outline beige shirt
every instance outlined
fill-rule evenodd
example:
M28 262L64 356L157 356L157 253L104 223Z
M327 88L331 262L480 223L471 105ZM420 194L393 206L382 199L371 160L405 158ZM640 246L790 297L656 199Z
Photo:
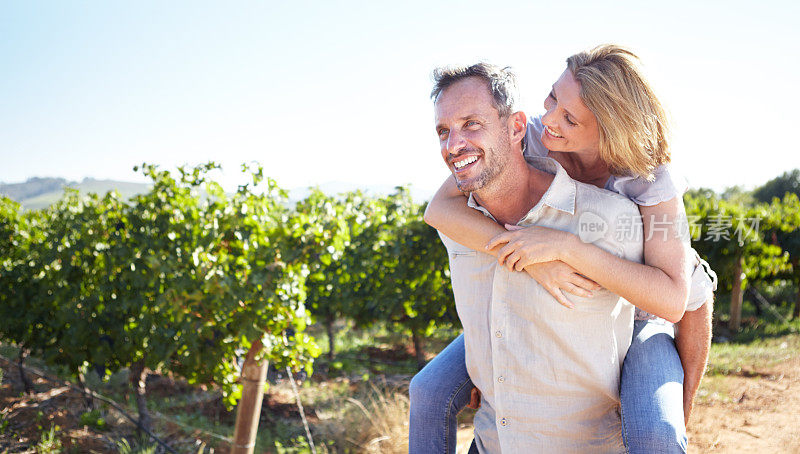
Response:
M624 452L619 411L619 383L621 366L631 341L634 307L607 290L596 291L591 299L566 294L575 304L574 310L561 305L539 284L525 273L509 271L488 254L476 252L441 235L449 254L452 284L458 313L464 328L467 368L473 382L482 392L482 405L474 419L476 441L480 453L550 453L573 452L613 453ZM630 218L639 216L638 206L623 196L572 180L554 159L540 157L525 157L530 165L556 176L542 198L518 224L544 226L576 234L582 239L625 259L643 262L643 241L614 234L621 225L630 229ZM491 217L471 196L467 204Z

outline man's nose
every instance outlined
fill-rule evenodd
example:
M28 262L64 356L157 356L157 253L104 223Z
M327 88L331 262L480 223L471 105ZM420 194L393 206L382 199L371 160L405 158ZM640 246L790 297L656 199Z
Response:
M462 150L466 147L466 141L463 135L457 132L452 132L452 130L448 136L446 147L447 147L447 152L452 155L456 155Z

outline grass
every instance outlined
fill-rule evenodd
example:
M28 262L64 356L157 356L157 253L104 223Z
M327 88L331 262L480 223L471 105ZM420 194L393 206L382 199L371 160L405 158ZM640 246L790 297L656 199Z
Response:
M35 447L36 453L39 454L51 454L60 453L62 450L62 443L58 437L59 427L54 425L51 425L50 429L43 432L40 440Z
M118 454L155 454L157 448L157 444L152 444L143 439L138 439L132 443L127 439L124 438L117 441L116 444Z
M789 359L793 356L797 357L800 349L800 320L795 320L788 323L767 323L759 321L744 326L740 332L736 334L730 342L712 344L709 359L709 366L707 375L732 374L746 373L750 371L767 369L782 361Z
M800 334L790 334L785 336L755 340L749 344L730 343L713 345L709 357L709 364L708 375L716 375L739 374L744 372L767 369L778 363L797 356L800 349Z
M756 376L762 374L769 374L771 369L780 363L800 356L800 319L787 324L756 324L746 327L735 336L731 342L712 344L709 356L708 368L697 395L697 402L730 402L730 391L737 383L740 376Z
M351 396L344 395L338 396L331 400L328 405L316 411L318 418L312 425L312 431L319 452L364 453L408 453L408 413L410 405L406 389L368 383L362 383ZM279 452L306 452L307 443L302 433L293 433L281 439L267 439L260 430L257 449L275 446L280 448ZM277 434L270 429L271 434Z
M333 361L328 360L327 355L329 350L328 338L322 326L317 325L311 326L309 332L315 338L322 349L322 353L315 363L315 370L325 371L329 376L355 376L383 374L414 374L417 370L417 364L411 346L411 338L409 334L385 325L377 324L368 328L355 328L351 324L339 322L335 324L335 357ZM423 341L423 349L428 357L432 358L460 333L460 329L445 327L436 330Z

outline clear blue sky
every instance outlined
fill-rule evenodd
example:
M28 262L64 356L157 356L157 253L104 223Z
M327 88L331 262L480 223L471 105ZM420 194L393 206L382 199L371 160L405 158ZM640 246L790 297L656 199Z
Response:
M362 186L412 183L418 190L432 192L447 175L434 135L430 72L437 65L485 60L514 67L519 76L524 110L530 114L541 112L543 99L570 54L602 42L617 42L637 50L675 122L674 165L695 186L722 188L736 183L751 187L800 164L796 133L800 125L800 7L797 2L672 1L649 7L642 1L603 3L594 1L491 4L487 2L245 2L151 1L129 2L0 2L0 182L20 182L32 176L60 176L75 180L88 177L143 181L131 168L144 161L168 166L214 160L224 164L226 186L238 181L238 166L243 161L260 160L269 175L288 188L342 181Z

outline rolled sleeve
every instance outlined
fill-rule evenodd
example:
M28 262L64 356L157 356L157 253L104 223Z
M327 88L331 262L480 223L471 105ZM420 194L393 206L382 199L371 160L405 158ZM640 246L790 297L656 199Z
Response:
M717 276L706 261L702 259L696 251L692 249L695 259L695 268L692 274L691 279L689 295L686 311L694 311L700 308L707 301L713 298L714 291L717 289Z

